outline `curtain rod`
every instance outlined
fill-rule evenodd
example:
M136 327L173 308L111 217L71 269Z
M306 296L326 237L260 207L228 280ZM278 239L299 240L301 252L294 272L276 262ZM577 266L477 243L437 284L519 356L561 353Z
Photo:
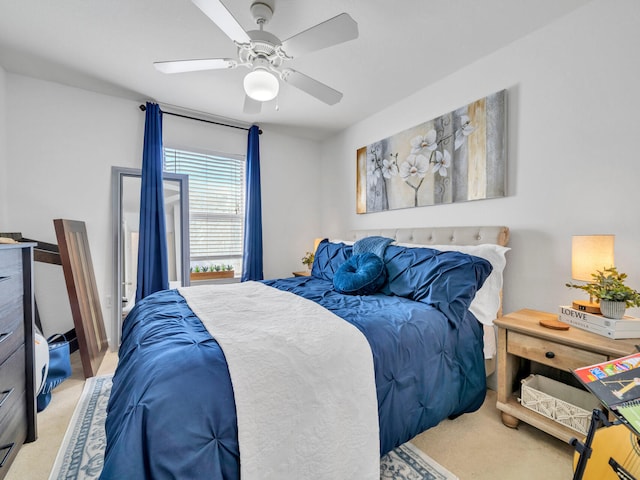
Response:
M185 115L176 113L169 112L161 110L163 114L165 114L179 117L209 123L232 128L241 129L247 131L249 130L249 128L237 126L200 118ZM139 107L142 112L146 111L146 106L141 104ZM261 135L263 133L261 129L257 132Z

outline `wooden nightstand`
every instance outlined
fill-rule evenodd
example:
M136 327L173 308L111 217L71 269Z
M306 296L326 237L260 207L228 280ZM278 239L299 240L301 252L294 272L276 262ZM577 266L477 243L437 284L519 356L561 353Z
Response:
M310 271L308 270L304 271L302 271L292 272L294 277L310 276Z
M569 372L574 369L627 355L636 352L635 344L640 343L639 339L614 340L572 327L568 330L554 330L539 325L539 320L558 318L556 314L527 309L523 309L496 319L494 323L498 326L497 399L497 408L502 411L502 420L505 425L515 428L521 420L564 441L579 436L577 432L538 413L521 406L517 399L522 372L518 372L522 359L529 360L555 369Z

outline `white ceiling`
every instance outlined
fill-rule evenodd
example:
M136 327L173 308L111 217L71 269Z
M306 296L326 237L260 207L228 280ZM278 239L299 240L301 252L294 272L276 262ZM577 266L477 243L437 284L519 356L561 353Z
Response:
M197 58L236 57L236 47L222 31L189 0L0 0L0 64L8 71L141 101L150 100L220 117L268 126L311 138L322 139L398 101L461 68L501 48L585 4L588 0L275 0L275 14L265 29L283 40L342 12L348 12L358 24L360 38L291 60L287 65L344 93L343 101L333 106L328 106L287 84L281 85L277 112L274 101L264 104L260 114L247 115L242 112L244 97L242 81L246 68L166 75L154 70L153 61ZM252 0L222 0L245 30L257 29L249 10Z

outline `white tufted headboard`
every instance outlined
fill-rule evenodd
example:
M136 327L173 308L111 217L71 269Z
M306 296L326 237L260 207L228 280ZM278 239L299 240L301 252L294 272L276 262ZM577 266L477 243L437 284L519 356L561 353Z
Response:
M466 245L495 244L506 246L509 239L509 228L504 226L466 226L462 227L427 227L384 229L355 230L347 232L345 240L354 241L369 236L383 236L401 243L411 243L423 245Z

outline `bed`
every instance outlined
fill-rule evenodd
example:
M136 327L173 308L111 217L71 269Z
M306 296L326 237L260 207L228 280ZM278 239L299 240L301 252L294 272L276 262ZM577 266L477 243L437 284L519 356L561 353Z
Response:
M325 240L318 246L311 276L218 286L192 287L155 293L137 304L126 318L106 423L107 442L102 478L211 478L218 479L319 478L378 478L380 456L443 420L477 410L485 399L486 383L484 333L499 311L508 230L505 226L353 231L340 240ZM362 269L344 269L365 260L379 271L374 291L369 281L364 290L349 290ZM361 252L368 239L392 239L376 250Z

